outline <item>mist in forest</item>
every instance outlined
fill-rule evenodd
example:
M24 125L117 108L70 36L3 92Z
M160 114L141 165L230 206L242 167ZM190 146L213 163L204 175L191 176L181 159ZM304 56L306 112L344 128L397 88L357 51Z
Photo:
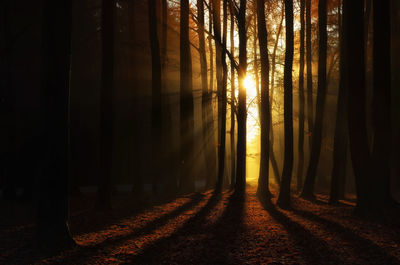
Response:
M150 264L266 264L270 262L306 264L400 264L400 255L398 251L400 186L400 53L400 4L395 0L146 0L19 1L4 0L0 5L0 222L0 254L0 263L13 264L71 263ZM375 257L359 249L375 249ZM116 255L117 248L127 250ZM284 233L292 234L290 241Z

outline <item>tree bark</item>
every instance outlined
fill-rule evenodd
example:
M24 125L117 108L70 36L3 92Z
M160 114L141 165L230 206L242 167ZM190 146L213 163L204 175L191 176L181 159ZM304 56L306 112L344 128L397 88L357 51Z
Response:
M231 62L230 75L231 73L231 127L230 134L231 156L231 189L235 189L234 188L236 177L236 162L235 139L235 103L236 99L235 92L235 69L234 64L235 63ZM234 39L234 18L235 20L234 12L234 8L232 0L230 0L230 19L231 17L230 32L231 54L234 59L235 54Z
M346 115L347 111L347 102L348 98L346 85L345 82L346 78L345 76L344 65L347 64L344 54L344 41L341 12L339 11L338 15L340 47L340 65L339 67L340 75L337 104L336 125L334 139L333 168L332 170L330 196L330 203L337 203L344 191L344 185L346 169L348 136L347 135L347 119ZM340 11L341 1L339 1L339 9Z
M238 11L237 18L238 23L239 43L239 69L238 73L239 83L238 108L238 112L237 116L238 126L237 153L237 158L236 183L235 187L238 192L242 192L245 190L246 180L246 120L247 116L246 103L246 90L244 86L243 81L246 77L247 65L247 38L246 15L246 10L247 0L240 0L240 7Z
M319 47L318 70L318 85L316 109L316 117L313 130L312 146L309 163L306 176L302 194L302 197L308 199L314 199L314 188L320 154L321 150L322 136L323 118L325 106L326 94L326 73L327 51L327 0L319 0L318 11L318 15L319 19L318 23L319 29Z
M180 178L180 192L185 193L192 192L195 190L192 172L194 144L194 111L193 96L192 73L192 65L189 36L189 0L181 0L180 23L180 135L181 141L180 146L180 151L182 167Z
M300 32L300 55L299 78L299 122L298 149L298 155L297 180L297 190L300 191L301 189L303 176L304 158L304 119L305 107L304 84L304 55L305 47L304 49L305 29L305 23L304 19L305 7L305 0L300 0L300 23L301 27Z
M285 67L284 68L284 137L285 141L284 154L284 161L280 191L277 203L281 208L289 208L291 205L290 192L293 164L293 105L292 101L293 97L292 84L292 72L293 64L294 44L293 21L293 0L285 0L285 13L286 35Z
M312 39L311 32L311 0L306 0L306 50L307 78L307 118L308 122L309 150L311 151L312 135L314 111L313 110L313 88L312 65L312 56L311 37Z
M154 195L157 195L159 191L159 186L162 161L161 149L162 143L162 97L161 93L162 85L162 70L160 48L158 36L157 21L156 0L148 0L148 11L149 33L150 48L151 52L152 72L152 98L151 121L152 139L151 144L152 144L153 170L153 191Z
M363 33L364 23L364 0L343 0L343 23L345 46L344 58L351 58L345 66L345 73L347 85L349 93L348 102L348 119L349 139L351 156L355 178L357 194L357 199L356 212L361 215L366 215L372 213L371 204L373 194L368 194L368 186L371 181L373 172L372 161L369 151L366 123L366 110L365 105L366 98L365 75L364 31Z
M261 146L260 169L257 194L262 198L270 199L269 182L269 156L270 144L269 140L270 124L270 113L269 90L269 69L268 46L268 34L266 26L264 0L257 0L257 11L258 33L259 46L261 66L261 109L260 113L261 133Z
M114 98L114 10L115 4L114 0L102 0L102 69L101 102L100 127L101 131L100 140L100 160L102 168L100 174L98 195L96 204L96 208L101 209L111 209L111 202L112 182L111 182L113 158L113 134Z
M372 156L374 160L376 172L374 178L377 180L373 182L378 191L377 202L380 207L389 206L394 203L391 193L390 183L391 171L391 147L392 139L391 116L391 27L390 14L391 8L390 1L373 1L373 27L374 31L373 38L373 101L373 114L374 136Z
M69 144L69 82L71 39L71 14L72 2L67 0L54 2L56 1L46 0L44 4L43 15L42 47L43 69L43 78L42 91L43 99L42 112L44 124L43 147L43 170L38 179L37 222L36 235L36 243L41 247L48 249L71 247L75 244L70 233L68 224L69 210L68 194Z

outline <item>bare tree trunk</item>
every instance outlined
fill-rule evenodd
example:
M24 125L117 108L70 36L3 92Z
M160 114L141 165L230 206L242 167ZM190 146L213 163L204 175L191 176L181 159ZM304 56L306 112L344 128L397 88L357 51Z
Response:
M314 115L313 106L313 91L312 68L312 56L311 37L312 39L311 32L311 0L306 0L306 50L307 78L307 113L308 125L309 145L309 149L311 152L311 145L312 141L311 140L313 136L313 119Z
M245 79L247 68L247 38L246 15L246 10L247 0L240 0L240 7L238 11L237 19L238 23L239 43L239 69L238 73L239 83L239 89L238 112L237 116L238 124L237 155L236 185L235 187L238 192L242 192L245 190L246 180L246 119L247 115L246 104L246 90L244 86L243 81Z
M373 113L374 135L373 149L372 156L374 160L376 171L374 176L380 180L374 182L374 186L370 187L377 187L378 195L376 199L379 207L384 207L393 205L394 201L391 194L390 184L391 170L391 143L392 139L391 116L391 49L390 9L391 9L390 1L373 1L373 27L374 31L373 40L373 95L374 99L373 104Z
M268 35L266 25L264 0L257 0L257 10L258 32L259 46L261 65L261 104L260 119L261 127L261 148L260 169L257 194L262 198L270 199L269 182L269 156L270 144L269 140L270 124L270 113L269 90L269 69L268 46Z
M149 39L150 43L152 67L152 100L151 119L152 141L152 154L154 166L153 169L153 193L158 194L159 184L161 171L162 157L161 153L162 139L162 97L161 93L162 83L161 76L162 78L162 71L160 49L158 37L157 23L156 0L148 0Z
M285 138L284 161L279 197L277 203L281 208L289 208L291 205L290 192L293 164L293 105L292 101L293 97L292 84L292 70L293 64L294 44L293 21L293 0L285 0L285 13L286 35L285 67L284 68L284 132Z
M36 234L36 244L47 249L55 249L69 247L75 244L70 233L68 223L69 214L68 191L68 177L69 163L68 159L69 147L69 82L71 39L71 14L72 2L67 0L55 2L48 0L44 1L42 33L43 78L42 91L43 99L42 112L44 120L43 151L43 171L38 180L37 223Z
M330 203L337 203L340 198L342 193L344 193L344 186L346 169L347 153L347 143L348 139L347 132L347 119L346 115L347 111L347 90L345 82L346 78L344 75L345 74L344 67L346 59L344 55L344 41L341 12L339 11L338 14L340 49L340 75L337 105L336 124L334 140L334 145L333 164L331 180L330 199ZM339 1L339 10L341 6L341 1Z
M100 209L110 209L111 207L112 178L113 150L113 136L114 98L114 10L115 4L114 0L102 0L102 76L101 99L101 104L100 127L101 131L100 146L100 159L102 167L100 174L98 197L97 200L96 207Z
M316 117L313 130L312 146L309 163L306 176L302 194L302 197L308 199L314 199L314 188L320 154L321 151L322 135L323 118L326 98L326 82L327 42L327 0L319 0L318 10L319 42L318 81L318 87L316 109Z
M305 7L305 0L300 0L300 22L301 26L300 33L300 55L299 78L299 118L298 153L299 159L298 157L297 180L297 190L300 191L301 189L303 176L304 158L304 119L305 107L304 84L304 55L305 47L304 49L305 29L305 23L304 19Z
M180 178L180 192L185 193L191 192L195 190L192 172L194 144L194 111L192 81L192 65L189 36L189 0L181 0L180 23L180 139L180 151L182 167Z
M235 69L234 64L235 63L231 62L231 70L230 68L231 76L231 128L230 133L231 155L231 189L233 189L235 184L236 176L236 163L235 140L235 103L236 99L235 92ZM232 0L230 0L230 11L231 17L230 32L231 54L233 58L235 53L234 40L234 8Z
M212 37L210 36L208 37L209 55L210 72L209 85L206 101L207 107L207 116L208 120L207 124L208 128L210 142L208 160L209 158L210 173L206 179L206 189L213 187L216 183L216 163L217 159L216 154L215 129L214 124L213 101L214 79L214 52L212 42ZM209 6L209 34L212 34L213 23L212 22L212 16L211 3Z
M373 173L372 160L369 152L365 110L366 93L365 78L365 64L364 41L364 35L363 31L364 25L364 0L343 0L343 24L345 44L345 52L344 57L351 58L345 66L347 81L349 94L348 103L348 122L350 150L355 178L357 193L357 199L356 212L363 215L372 213L371 204L374 194L368 194L368 186L371 181Z

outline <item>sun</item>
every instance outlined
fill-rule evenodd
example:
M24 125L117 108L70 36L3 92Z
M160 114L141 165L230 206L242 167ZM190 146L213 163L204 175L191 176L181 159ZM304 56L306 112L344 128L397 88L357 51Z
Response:
M256 85L255 79L250 76L245 76L247 77L243 80L243 84L246 90L248 97L252 98L257 96Z

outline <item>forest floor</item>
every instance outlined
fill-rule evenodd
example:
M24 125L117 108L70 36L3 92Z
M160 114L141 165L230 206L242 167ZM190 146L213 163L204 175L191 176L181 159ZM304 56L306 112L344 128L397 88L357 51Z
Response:
M264 208L257 199L254 187L248 187L244 198L239 197L228 191L216 196L211 191L186 195L164 204L155 204L145 210L135 210L130 200L123 196L114 202L114 209L110 212L86 211L81 198L81 209L71 216L71 228L74 238L79 245L71 249L49 255L44 255L32 250L26 243L32 237L33 225L5 226L0 228L0 264L364 264L400 264L400 218L395 217L387 218L377 221L368 221L355 217L352 213L354 205L346 201L336 206L327 204L326 196L318 196L318 201L310 202L294 196L293 201L294 209L287 211L273 205Z

